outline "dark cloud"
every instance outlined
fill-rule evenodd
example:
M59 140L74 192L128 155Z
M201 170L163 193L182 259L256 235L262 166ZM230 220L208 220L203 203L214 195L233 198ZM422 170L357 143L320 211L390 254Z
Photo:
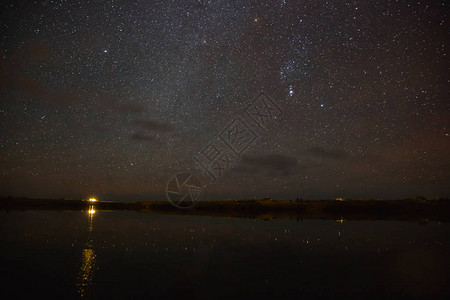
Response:
M38 41L30 40L26 42L23 52L17 53L19 59L23 62L32 64L39 63L45 63L49 61L53 52L49 46L48 42L42 41Z
M330 149L326 149L322 147L316 146L314 147L310 147L306 152L311 155L315 157L328 159L337 160L343 160L347 158L347 154L345 152L338 150Z
M27 42L22 50L12 54L11 57L3 59L0 63L0 92L16 91L31 98L36 101L53 105L70 105L80 102L79 91L71 89L56 89L50 88L48 84L30 75L30 70L36 65L45 65L49 59L51 52L49 48L44 42Z
M80 100L75 91L63 90L54 90L50 89L44 85L41 81L33 79L25 75L15 73L17 74L9 74L11 75L2 74L0 77L2 84L0 84L0 90L16 90L32 98L33 100L54 105L68 105L76 103Z
M173 129L173 125L169 123L161 122L153 120L148 119L146 120L137 120L133 121L133 125L142 129L150 131L158 131L165 132L172 131Z
M243 173L263 173L267 175L272 175L276 174L287 175L293 174L299 167L299 162L295 157L279 154L266 154L268 155L254 156L244 156L232 170L236 172Z
M143 141L147 142L152 141L159 137L159 133L163 133L168 132L173 130L173 126L169 123L161 122L154 120L147 119L145 120L134 120L132 124L139 130L131 136L131 139L137 141ZM151 132L152 134L147 133Z
M129 103L123 103L116 106L116 107L119 112L126 113L141 113L145 111L145 109L144 105L141 104L128 102Z
M114 112L124 114L137 114L142 113L146 111L146 109L144 105L140 103L130 102L132 101L125 102L121 102L116 99L106 99L106 98L102 100L101 105L105 107L106 108L110 109Z
M155 140L155 137L147 134L138 133L134 133L131 137L132 140L139 141L149 142Z

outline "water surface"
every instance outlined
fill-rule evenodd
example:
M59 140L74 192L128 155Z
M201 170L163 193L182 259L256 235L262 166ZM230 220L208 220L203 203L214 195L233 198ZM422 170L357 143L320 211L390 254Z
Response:
M271 220L148 214L121 211L109 212L92 210L82 212L42 211L0 211L0 252L2 272L8 276L3 280L1 293L8 298L46 296L50 298L124 299L141 298L193 298L197 299L257 297L271 299L279 297L318 298L383 299L444 299L449 297L450 259L450 224L433 222L424 224L388 221Z

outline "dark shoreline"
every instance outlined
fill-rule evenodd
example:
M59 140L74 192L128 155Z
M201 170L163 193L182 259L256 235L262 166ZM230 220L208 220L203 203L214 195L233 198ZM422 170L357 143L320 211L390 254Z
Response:
M98 201L92 202L82 200L64 199L45 199L9 198L0 198L0 210L8 211L13 210L55 210L74 211L87 210L93 206L98 211L104 210L115 211L125 210L153 214L190 215L247 218L255 218L267 220L278 219L295 219L299 220L308 219L343 220L393 220L425 223L429 221L450 222L450 200L425 200L421 199L399 200L348 200L344 201L326 200L286 201L258 200L245 200L237 201L233 200L219 201L200 201L194 208L186 209L178 209L174 207L167 201L121 202Z

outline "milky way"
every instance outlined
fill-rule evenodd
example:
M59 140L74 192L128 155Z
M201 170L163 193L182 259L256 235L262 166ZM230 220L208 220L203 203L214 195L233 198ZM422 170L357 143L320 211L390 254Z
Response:
M95 195L103 199L162 199L168 179L174 174L195 168L195 155L207 145L263 91L278 105L282 113L267 130L258 132L258 138L217 181L207 187L206 196L214 199L263 197L320 199L334 197L361 198L449 197L449 139L448 4L444 1L181 1L174 1L46 1L12 1L1 4L0 119L0 194L36 197L81 197Z

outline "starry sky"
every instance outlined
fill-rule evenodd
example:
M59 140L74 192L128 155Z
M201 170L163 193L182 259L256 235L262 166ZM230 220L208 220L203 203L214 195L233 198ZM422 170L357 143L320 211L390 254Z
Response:
M0 195L39 197L83 197L94 195L103 200L163 200L167 181L177 172L198 172L195 158L253 103L262 91L281 111L264 130L244 119L257 137L213 183L205 183L204 197L211 199L270 197L281 199L321 199L338 197L387 199L423 196L430 198L450 196L450 140L448 37L448 1L245 1L2 1L0 34Z

